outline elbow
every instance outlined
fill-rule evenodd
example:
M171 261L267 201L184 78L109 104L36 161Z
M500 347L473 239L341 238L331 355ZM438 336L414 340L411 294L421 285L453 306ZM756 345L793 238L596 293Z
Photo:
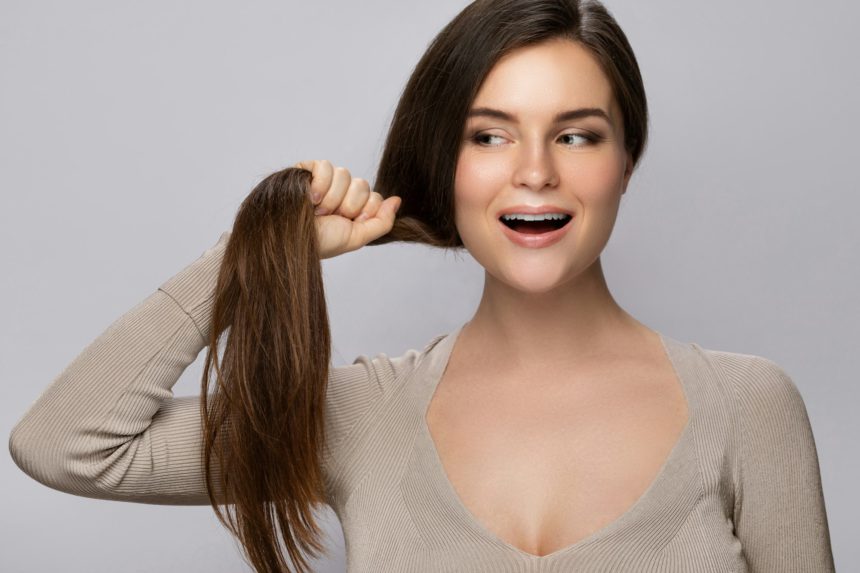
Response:
M49 450L50 441L39 436L30 426L29 420L25 417L14 426L9 436L8 445L11 458L20 470L30 477L41 483L50 487L55 487L51 477L57 475L56 466L53 462L55 444L50 444L54 447Z
M70 439L47 432L43 432L26 417L11 429L8 444L10 455L16 465L27 475L39 483L57 491L80 496L104 499L111 496L110 488L99 475L98 464L94 464L92 453L82 456L80 452L74 452Z

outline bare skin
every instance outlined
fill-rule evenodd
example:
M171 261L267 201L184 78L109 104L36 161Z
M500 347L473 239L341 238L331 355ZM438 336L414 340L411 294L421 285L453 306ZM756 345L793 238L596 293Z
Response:
M519 49L502 58L487 76L472 106L499 109L515 115L515 121L477 116L467 122L457 168L455 185L456 223L465 246L486 270L483 296L475 315L463 328L429 406L426 421L449 480L465 506L482 525L513 546L533 555L546 555L575 543L622 515L650 485L687 423L688 412L682 389L657 334L623 310L609 292L598 257L608 241L633 168L624 146L621 114L608 81L592 55L580 45L563 39ZM538 250L513 244L499 231L498 210L523 203L532 206L550 204L575 212L572 228L560 242ZM558 123L551 121L557 112L574 108L604 109L609 119L594 116ZM596 143L582 136L599 134Z
M632 170L632 159L625 149L621 112L608 81L593 56L580 45L566 40L553 40L514 51L498 61L482 85L471 108L499 109L514 118L472 116L466 123L455 176L455 224L467 250L485 269L484 291L477 311L461 331L424 418L449 481L472 516L500 539L532 555L543 556L576 543L623 515L649 487L681 434L689 415L683 391L657 334L627 313L610 295L599 258L610 237ZM362 180L325 160L297 163L313 172L312 192L319 193L319 229L324 258L355 250L391 228L399 198L384 200ZM538 249L513 244L499 229L498 211L516 205L540 206L550 204L575 214L571 229L559 243ZM583 108L604 110L605 116L593 115L558 122L553 119L558 112Z
M471 323L465 325L429 406L426 421L443 467L462 503L482 525L508 543L528 553L541 556L573 544L618 518L645 492L679 437L689 415L683 393L659 340L644 331L631 331L628 339L618 339L610 350L563 368L560 363L515 370L506 369L503 357L489 352L479 336L469 334Z

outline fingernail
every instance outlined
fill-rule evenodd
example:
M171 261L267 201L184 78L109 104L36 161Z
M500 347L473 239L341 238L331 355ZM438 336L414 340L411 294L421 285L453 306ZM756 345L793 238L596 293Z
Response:
M328 211L326 208L322 207L318 207L315 211L315 214L318 215L323 215L328 213Z
M312 194L312 200L314 204L318 203L320 199L320 194L317 192Z

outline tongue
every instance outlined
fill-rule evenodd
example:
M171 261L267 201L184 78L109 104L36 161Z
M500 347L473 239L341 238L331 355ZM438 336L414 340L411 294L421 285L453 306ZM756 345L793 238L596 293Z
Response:
M545 219L544 221L516 221L512 226L513 230L520 233L529 234L539 234L555 230L557 227Z

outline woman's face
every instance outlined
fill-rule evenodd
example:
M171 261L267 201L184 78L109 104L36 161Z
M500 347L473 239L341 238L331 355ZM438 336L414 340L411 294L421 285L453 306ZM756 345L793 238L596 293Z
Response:
M632 157L625 151L621 113L608 80L593 55L581 45L570 40L554 39L510 52L496 63L479 89L465 126L455 176L455 223L465 247L490 274L520 291L548 292L586 270L598 257L611 236L621 198L632 171ZM572 214L572 218L550 243L539 247L540 235L514 232L499 220L502 210L524 211L523 206ZM556 119L558 113L589 109L572 117Z

